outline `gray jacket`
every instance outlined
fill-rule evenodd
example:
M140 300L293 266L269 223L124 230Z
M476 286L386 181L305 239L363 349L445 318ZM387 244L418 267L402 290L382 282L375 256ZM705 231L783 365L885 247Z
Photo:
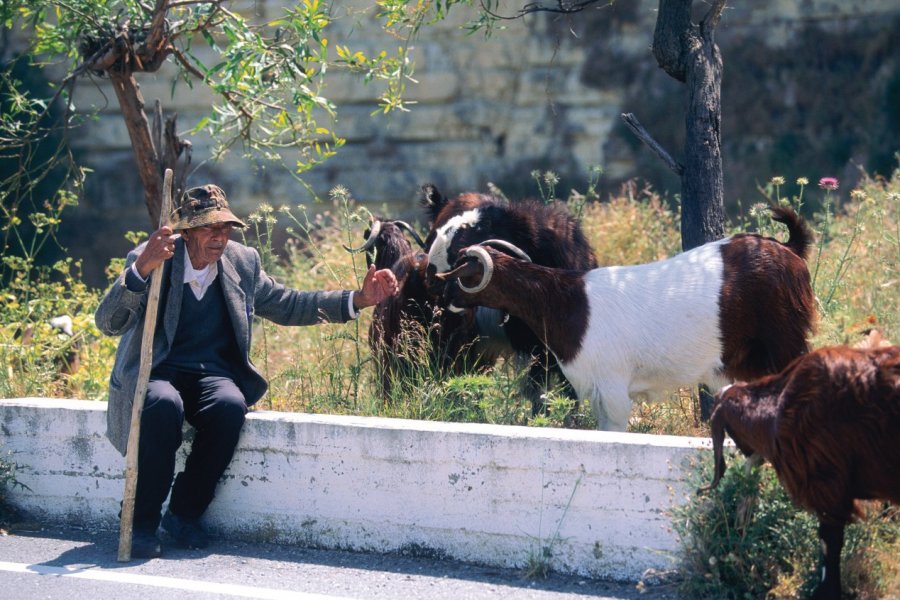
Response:
M252 317L256 315L282 325L307 325L325 322L344 322L349 320L349 291L311 292L290 289L276 282L262 270L258 251L231 240L218 264L218 272L242 361L234 370L235 381L243 392L248 405L252 405L262 397L268 386L263 376L250 360ZM126 273L145 247L145 242L129 253L124 271L104 296L95 314L95 323L104 334L114 336L121 335L110 380L107 420L107 437L124 456L127 447L133 402L140 366L140 354L149 282L141 292L131 291L125 284ZM178 323L184 285L184 241L177 239L173 258L165 262L152 355L152 367L159 365L167 357Z

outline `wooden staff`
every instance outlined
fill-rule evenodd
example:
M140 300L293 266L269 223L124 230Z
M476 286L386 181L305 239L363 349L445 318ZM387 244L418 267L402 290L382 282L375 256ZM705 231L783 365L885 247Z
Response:
M143 409L152 363L152 352L164 265L165 261L155 268L151 275L150 288L146 307L140 358L140 367L135 391L126 456L125 484L120 522L120 531L118 557L118 562L128 562L131 558L134 514L137 480L141 414ZM166 169L164 176L162 205L160 211L159 227L166 225L172 209L172 187L173 173L172 169Z

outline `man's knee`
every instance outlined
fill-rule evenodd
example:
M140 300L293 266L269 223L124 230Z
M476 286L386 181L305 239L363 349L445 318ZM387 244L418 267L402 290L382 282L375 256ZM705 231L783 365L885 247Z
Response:
M243 394L237 386L229 381L223 381L216 387L208 406L204 411L211 415L220 426L240 429L244 423L248 408Z
M184 415L184 408L182 399L180 394L170 383L165 381L154 380L148 383L148 389L142 413L142 422L151 423L155 426L169 426L180 429L183 425Z
M239 393L235 394L227 394L218 398L215 405L219 418L226 422L240 427L244 423L248 409L243 395Z

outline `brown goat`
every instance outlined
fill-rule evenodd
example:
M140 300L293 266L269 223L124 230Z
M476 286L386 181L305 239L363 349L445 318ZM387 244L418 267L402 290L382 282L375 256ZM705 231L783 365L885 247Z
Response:
M449 271L463 248L490 240L506 241L516 246L536 264L556 268L583 271L597 267L597 260L579 222L562 202L545 203L535 200L508 201L494 195L466 192L452 199L444 196L434 185L428 184L423 187L423 203L429 215L431 229L426 239L429 264L429 282L438 273ZM480 328L488 332L492 344L505 354L513 354L530 363L523 393L531 400L533 415L544 410L544 393L561 371L556 359L541 340L540 332L532 330L519 316L481 306L471 309ZM565 393L574 399L577 395L568 383L563 380Z
M841 598L840 561L845 526L859 513L854 500L886 500L900 504L900 346L865 349L837 346L817 350L795 360L780 373L723 389L717 396L710 423L715 459L714 480L704 491L716 487L725 471L723 444L726 431L744 454L758 453L770 462L790 497L799 505L817 516L824 555L823 578L813 598Z

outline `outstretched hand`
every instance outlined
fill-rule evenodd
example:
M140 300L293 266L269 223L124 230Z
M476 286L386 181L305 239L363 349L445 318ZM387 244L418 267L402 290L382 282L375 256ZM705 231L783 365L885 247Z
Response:
M392 296L396 295L399 290L398 283L394 274L390 269L384 269L376 270L374 265L370 265L363 282L362 289L356 292L353 297L354 308L360 309L375 305Z

